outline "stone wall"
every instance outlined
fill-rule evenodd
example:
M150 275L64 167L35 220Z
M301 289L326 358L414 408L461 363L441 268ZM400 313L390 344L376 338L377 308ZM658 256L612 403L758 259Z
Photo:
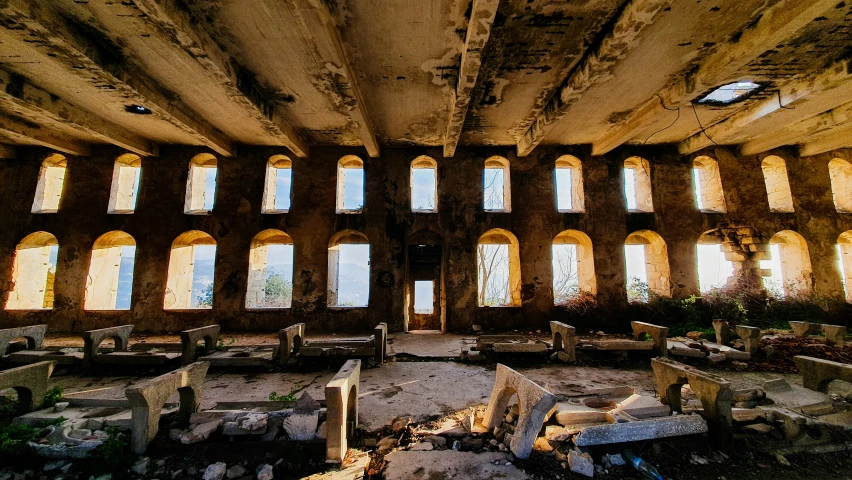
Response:
M202 216L183 214L189 160L202 149L187 147L163 147L159 158L143 158L140 194L134 215L107 215L114 160L123 152L104 146L87 158L68 157L66 183L58 214L30 214L41 162L49 152L39 149L21 149L20 159L0 161L0 293L4 302L10 286L15 245L28 234L42 230L55 235L59 243L54 310L33 312L0 311L0 326L47 323L52 331L75 331L131 323L140 331L172 332L217 322L226 330L273 330L304 321L309 331L364 331L384 321L396 332L403 328L406 241L414 233L431 229L443 241L447 331L465 330L475 323L494 328L545 328L554 311L551 284L551 241L565 228L586 232L593 244L599 303L612 315L606 327L629 328L620 312L626 307L623 243L629 233L647 228L660 234L668 246L673 297L698 294L695 245L702 233L722 225L753 229L748 241L766 242L775 232L786 229L800 233L807 241L813 267L815 296L844 298L835 247L839 234L852 228L852 215L834 211L827 163L833 158L852 159L851 149L801 159L783 148L757 156L739 157L725 148L708 149L689 156L679 156L674 148L626 147L593 159L586 147L540 148L527 158L516 158L512 148L459 148L454 158L443 159L439 148L385 149L379 159L368 158L355 148L312 148L310 159L293 158L293 198L289 214L260 215L267 160L281 149L241 147L236 158L219 158L217 199L212 215ZM164 311L163 304L170 245L179 234L195 229L209 233L217 241L213 310ZM137 248L131 311L89 312L83 310L84 289L93 243L102 233L119 229L135 237ZM293 238L295 253L293 308L284 310L260 311L245 309L250 243L255 234L267 228L281 229ZM493 227L513 232L520 244L522 307L477 308L476 242L480 235ZM349 228L366 234L371 245L370 307L359 309L327 308L326 299L328 241L336 232ZM363 214L335 214L337 160L353 152L365 160L367 201ZM582 159L585 188L585 213L557 213L555 200L554 161L565 153ZM511 162L512 213L484 213L482 206L482 169L485 158L502 154ZM704 155L717 159L728 212L724 214L697 211L690 174L695 156ZM622 191L622 162L635 154L650 161L654 213L627 213ZM425 153L438 161L438 213L411 213L409 197L410 161ZM770 213L760 161L771 153L786 160L795 209L795 213ZM754 278L754 261L743 268Z

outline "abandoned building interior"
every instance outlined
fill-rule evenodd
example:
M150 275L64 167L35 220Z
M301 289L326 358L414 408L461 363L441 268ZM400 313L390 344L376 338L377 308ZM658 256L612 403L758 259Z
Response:
M852 304L852 1L829 0L2 0L0 9L0 480L34 478L6 469L8 426L31 426L27 452L56 461L49 480L88 478L98 470L78 461L122 435L136 463L113 468L116 478L192 478L227 479L458 478L626 478L613 465L657 479L631 451L640 442L677 438L636 452L659 463L668 449L696 449L660 466L669 478L743 478L722 469L707 477L689 470L725 461L781 480L774 467L822 474L841 464L852 468L852 347L845 344ZM323 450L273 462L272 443L310 441ZM771 466L722 455L735 446L768 458ZM784 455L829 454L791 466ZM355 476L306 476L338 466Z

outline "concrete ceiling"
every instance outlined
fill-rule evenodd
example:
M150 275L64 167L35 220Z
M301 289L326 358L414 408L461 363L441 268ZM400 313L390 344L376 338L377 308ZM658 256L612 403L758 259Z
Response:
M313 145L364 146L367 154L377 156L384 145L443 146L447 157L459 146L516 145L521 156L531 153L539 145L591 144L596 155L626 144L676 143L684 154L715 144L736 145L745 153L756 153L787 144L798 145L806 155L852 145L852 71L849 66L852 2L815 0L384 0L7 0L0 2L0 144L39 145L82 156L95 144L114 144L143 155L156 155L159 144L205 145L222 155L233 155L234 144L283 146L302 158ZM767 88L743 101L721 108L692 103L717 85L745 79L767 84ZM133 104L151 109L145 116L126 111Z

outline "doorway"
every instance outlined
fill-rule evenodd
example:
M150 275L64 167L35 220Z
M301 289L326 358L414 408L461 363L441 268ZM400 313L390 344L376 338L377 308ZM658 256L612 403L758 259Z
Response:
M442 266L443 260L443 250L439 240L429 231L430 235L420 235L413 237L409 243L407 251L407 266L405 318L406 331L428 331L445 332L444 313Z

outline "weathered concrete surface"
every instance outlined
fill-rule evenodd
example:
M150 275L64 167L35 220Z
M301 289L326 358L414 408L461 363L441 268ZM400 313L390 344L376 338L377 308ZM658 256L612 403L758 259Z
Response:
M388 349L389 355L404 354L425 358L459 358L465 346L475 343L475 337L449 333L445 334L426 334L396 333L390 335Z
M802 380L805 387L820 392L827 393L828 385L832 380L841 380L847 382L852 382L852 365L804 356L795 356L794 361L802 376Z
M731 328L727 321L723 320L712 320L712 324L714 328L716 337L716 344L727 346L730 340Z
M753 355L758 350L761 333L760 328L740 325L736 326L736 332L740 337L744 343L745 351Z
M19 409L23 414L40 408L44 403L44 396L48 389L49 379L55 367L55 362L40 362L34 364L10 369L0 372L0 390L11 388L15 390L18 395Z
M279 331L279 349L276 355L281 365L285 365L290 358L297 353L300 348L305 337L305 323L299 323L280 330Z
M180 335L181 341L181 364L185 366L194 362L196 357L197 344L200 340L204 340L204 354L207 354L215 350L220 329L220 325L211 325L182 331Z
M588 446L648 440L662 438L706 433L708 429L707 421L699 415L678 415L669 417L622 423L615 423L607 425L595 425L584 428L573 440L577 446Z
M560 322L551 321L550 325L552 337L552 346L555 352L564 352L567 356L567 362L572 362L576 361L576 328Z
M455 478L469 480L490 480L496 478L510 480L522 480L530 477L509 462L506 453L494 452L478 453L443 450L441 451L399 451L393 452L385 457L388 464L383 476L388 480L409 480L414 478L441 479Z
M38 350L42 348L45 334L47 330L47 325L35 325L31 326L6 329L0 329L0 360L8 353L9 344L12 340L23 337L26 341L28 350Z
M327 408L326 431L326 456L327 462L339 463L343 461L348 448L348 441L358 424L358 406L361 360L349 360L344 365L325 387L325 396Z
M82 335L84 343L84 354L83 367L87 369L93 367L97 359L99 348L102 342L107 339L111 339L115 342L113 352L123 352L127 350L129 346L129 338L134 326L132 325L122 325L124 326L111 327L86 331Z
M667 338L668 328L643 322L631 322L631 323L634 339L635 340L639 340L645 335L651 337L658 355L659 356L664 358L668 356Z

